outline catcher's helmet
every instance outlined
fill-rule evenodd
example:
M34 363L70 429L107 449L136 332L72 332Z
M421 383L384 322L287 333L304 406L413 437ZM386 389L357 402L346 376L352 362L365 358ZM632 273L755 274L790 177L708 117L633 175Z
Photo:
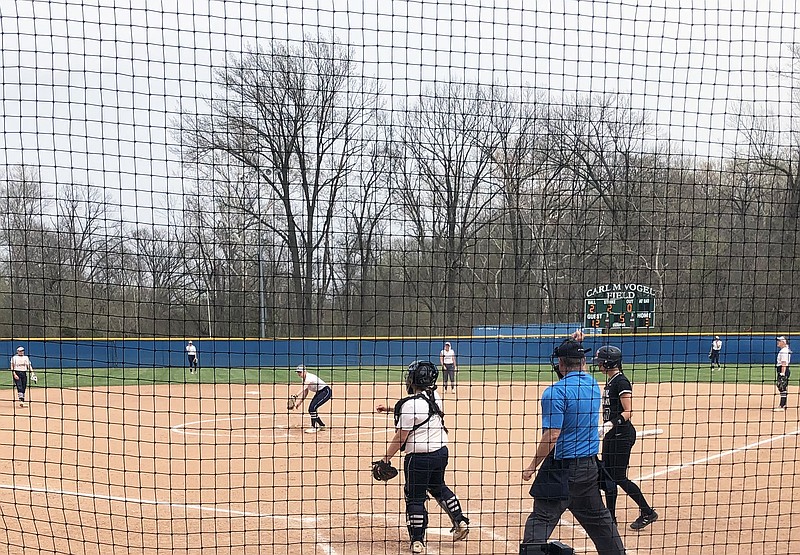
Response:
M432 362L419 360L411 363L408 367L406 378L406 387L410 394L413 392L412 387L424 389L432 388L435 384L438 377L438 369Z
M603 346L595 353L595 361L605 369L617 368L621 368L622 362L622 352L618 347L612 346Z

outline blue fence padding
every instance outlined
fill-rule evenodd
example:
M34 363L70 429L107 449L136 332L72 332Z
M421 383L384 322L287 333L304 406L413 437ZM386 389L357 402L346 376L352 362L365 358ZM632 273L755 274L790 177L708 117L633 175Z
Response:
M438 361L443 342L439 339L310 339L286 340L194 339L200 365L207 367L240 367L291 368L301 363L316 367L377 367L406 365L417 358ZM0 340L0 355L5 352L9 360L18 345L23 345L35 368L148 367L178 367L186 365L185 346L187 341L170 339L107 340L61 339L57 340ZM450 339L460 365L474 366L504 364L545 364L560 339L556 337L485 337ZM649 364L668 363L707 364L712 336L655 335L615 336L608 342L621 348L626 364ZM777 352L774 335L723 335L722 364L774 364ZM594 350L606 343L602 336L589 336L583 344Z

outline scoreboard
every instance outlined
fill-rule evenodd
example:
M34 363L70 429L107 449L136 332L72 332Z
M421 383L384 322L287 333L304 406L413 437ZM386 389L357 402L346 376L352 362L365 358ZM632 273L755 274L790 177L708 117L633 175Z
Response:
M655 315L655 301L654 290L650 287L638 284L610 284L596 287L587 291L584 304L584 327L599 329L628 329L649 328L654 325Z

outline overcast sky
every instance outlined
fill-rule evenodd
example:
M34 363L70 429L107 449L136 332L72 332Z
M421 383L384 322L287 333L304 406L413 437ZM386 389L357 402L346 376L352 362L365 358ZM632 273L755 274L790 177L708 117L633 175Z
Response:
M504 1L294 0L157 0L151 1L93 0L0 1L0 37L2 44L3 121L2 152L6 166L23 163L38 169L47 184L78 182L104 186L116 202L124 205L125 221L165 222L169 195L182 192L180 168L169 149L174 119L181 109L190 110L209 94L213 67L259 41L331 34L352 47L366 74L378 77L389 102L401 103L448 76L460 81L537 86L555 99L581 93L630 93L634 106L649 110L658 125L659 136L700 155L723 156L733 150L735 138L727 117L737 102L757 102L780 114L790 115L791 80L779 80L774 71L791 67L789 45L797 41L798 11L795 0Z

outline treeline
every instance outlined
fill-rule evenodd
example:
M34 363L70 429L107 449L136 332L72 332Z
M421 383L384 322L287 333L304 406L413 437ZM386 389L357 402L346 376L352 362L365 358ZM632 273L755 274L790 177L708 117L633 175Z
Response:
M204 336L233 337L451 335L469 333L472 327L581 320L584 290L606 282L639 282L656 289L659 330L787 330L797 327L797 233L800 202L800 142L768 115L740 110L729 118L742 143L727 159L710 161L673 153L674 144L655 130L648 113L633 109L624 95L556 97L534 89L447 83L434 86L407 106L385 105L378 83L363 74L347 49L316 37L294 48L278 41L230 59L214 76L214 93L203 113L176 113L171 124L185 188L179 217L161 226L126 224L99 184L59 184L54 201L48 201L38 171L29 167L8 168L0 199L5 204L1 238L7 260L1 295L0 337Z

